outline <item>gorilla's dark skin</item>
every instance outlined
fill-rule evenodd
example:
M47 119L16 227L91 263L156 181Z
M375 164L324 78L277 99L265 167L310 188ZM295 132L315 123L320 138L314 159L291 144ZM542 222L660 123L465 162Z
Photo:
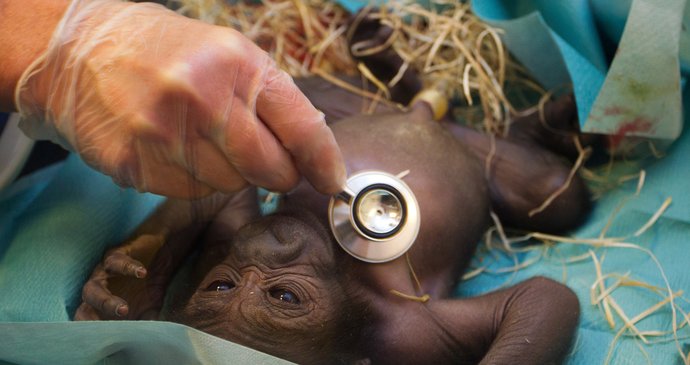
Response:
M507 138L494 138L453 123L433 121L428 105L420 101L404 113L379 104L374 115L358 115L364 108L361 98L316 78L295 80L314 105L325 112L343 154L349 175L365 170L381 170L395 175L409 169L404 179L419 201L421 225L418 237L406 255L387 263L367 264L348 255L337 245L327 226L328 197L318 194L305 181L283 198L278 213L260 218L254 188L231 196L215 195L196 202L168 201L126 243L109 251L83 288L83 301L74 319L163 319L183 323L226 339L300 363L342 364L548 364L561 362L570 347L579 316L578 298L565 286L545 278L533 278L509 288L472 298L454 298L450 296L490 222L489 211L494 211L506 227L545 232L560 232L577 226L589 211L589 193L578 176L546 209L530 217L529 212L538 207L568 180L574 151L573 133L551 133L555 130L572 130L577 121L573 99L563 98L546 106L544 127L536 113L513 122ZM359 14L349 35L351 44L373 40L383 44L392 31ZM385 82L392 78L402 62L388 49L377 54L358 57ZM390 94L405 105L420 89L419 79L408 71ZM195 250L199 252L192 274L168 285L174 273ZM428 294L426 303L413 299ZM404 299L391 290L413 297ZM412 271L421 283L416 286ZM137 270L143 263L148 271Z
M495 140L496 150L488 175L484 168L491 141L486 135L450 123L433 121L427 104L418 103L408 112L389 111L370 116L349 116L331 125L344 156L349 174L364 170L380 170L395 174L410 170L404 179L418 199L421 215L419 236L407 255L387 263L371 264L356 260L340 249L327 228L327 197L317 193L306 182L285 196L279 212L264 218L258 216L255 196L251 189L230 198L214 196L194 205L196 220L168 225L165 244L148 266L147 280L111 277L109 288L129 303L128 319L149 318L159 312L169 278L190 250L200 246L202 251L190 281L171 296L170 305L161 311L160 318L180 322L238 343L300 363L440 364L445 363L544 364L561 362L569 349L579 315L578 299L568 288L549 279L535 278L509 288L471 299L449 297L489 223L490 208L506 223L517 228L554 232L574 227L589 210L588 192L579 178L543 212L531 218L527 215L566 181L570 168L568 162L536 143L514 138ZM74 317L78 319L110 318L120 300L103 291L105 279L95 276L84 288L85 302ZM301 83L316 106L332 116L332 104L340 110L360 110L360 104L342 108L346 93L320 81L306 80ZM575 111L571 100L563 99L548 106L547 117L569 122ZM126 273L129 262L116 251L105 257L105 270L113 276ZM151 219L161 221L186 204L170 202ZM411 295L429 294L430 300L424 303L393 295L392 290ZM530 128L539 128L534 116L517 121ZM146 263L146 259L134 248L125 254ZM117 280L130 280L127 290L117 290ZM411 275L410 264L422 285L418 289Z

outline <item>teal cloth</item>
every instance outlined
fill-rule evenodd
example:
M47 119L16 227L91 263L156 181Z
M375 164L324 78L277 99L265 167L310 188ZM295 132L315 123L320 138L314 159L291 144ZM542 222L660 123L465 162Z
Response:
M71 365L86 364L120 364L124 365L141 364L289 364L287 362L242 346L234 344L185 326L166 322L151 322L114 321L110 322L68 322L8 323L0 325L0 364L67 364Z
M156 207L164 198L117 187L109 178L89 168L73 154L63 163L38 172L16 183L0 194L0 323L0 363L39 364L131 364L135 363L162 364L225 363L230 359L237 363L280 364L281 360L174 323L156 322L69 322L80 301L81 289L85 280L108 246L124 240Z
M159 197L117 188L108 179L89 169L77 158L71 157L65 164L33 175L0 196L0 323L0 340L0 361L15 363L50 363L63 364L102 363L157 363L156 359L181 359L179 363L221 363L225 362L276 363L280 361L242 347L175 324L143 322L103 322L89 323L67 322L78 302L81 285L106 246L123 238L161 201ZM674 290L690 291L686 242L690 234L690 195L685 193L690 176L687 159L690 154L690 133L686 133L670 148L666 157L647 165L647 181L641 195L624 206L614 224L609 236L627 235L643 224L669 195L674 201L659 221L648 232L632 241L652 250L664 267ZM583 311L576 347L567 363L581 365L602 363L614 335L595 307L589 305L589 287L595 279L591 260L568 266L566 283L578 293ZM484 274L459 286L458 296L477 295L539 274L563 281L563 266L556 260L544 260L515 274ZM648 258L642 254L610 249L603 266L606 272L631 272L632 277L656 285L662 285L659 274ZM588 222L573 235L580 237L596 237L619 202L634 193L635 183L631 182L605 195L597 204ZM614 355L614 364L646 364L633 339L621 339ZM629 291L616 294L616 299L633 314L646 308L659 299ZM646 348L653 363L664 364L678 362L673 342ZM651 328L668 328L668 310L644 323ZM581 248L562 244L559 249L562 256L581 252ZM510 259L506 258L496 266L510 265Z
M473 2L473 9L477 15L490 23L505 30L503 38L511 53L531 71L533 76L547 89L556 90L572 83L578 106L579 120L586 120L590 109L604 80L607 67L600 41L596 33L594 22L587 1L520 1L516 2L495 0Z
M63 321L68 320L78 304L80 290L93 265L98 261L107 245L121 241L152 211L163 198L149 194L139 194L130 189L122 189L113 184L109 178L88 168L77 156L72 155L62 165L43 171L0 195L0 293L0 319L4 321ZM32 295L19 301L15 294L27 291Z
M0 194L0 358L0 362L75 364L106 363L279 363L279 360L176 324L145 322L109 322L81 323L69 321L79 301L81 286L107 246L122 240L161 202L160 197L117 187L107 178L91 170L73 155L64 163L24 179ZM582 116L587 117L604 82L609 65L602 48L601 35L593 30L596 23L615 44L622 37L630 1L508 1L486 0L473 3L474 10L485 18L499 21L509 29L505 35L512 52L519 57L535 58L534 75L545 85L559 86L565 80L572 80ZM673 197L673 203L659 221L643 235L630 240L653 251L664 267L674 290L690 291L686 242L690 234L690 194L685 193L690 173L686 160L690 153L690 135L686 132L672 145L666 158L646 164L647 180L641 195L624 206L608 235L626 235L634 231L650 217L667 197ZM508 283L513 284L534 275L543 275L564 281L578 293L583 312L574 352L568 357L568 364L602 364L614 335L597 309L589 304L589 287L594 280L591 260L569 265L564 268L556 259L543 260L515 274L483 274L461 285L456 292L460 296L481 294ZM606 272L631 272L631 277L662 286L654 264L643 254L613 249L595 251L600 257L608 250L603 266ZM635 182L630 182L608 193L598 202L588 222L573 235L580 237L596 237L619 202L635 190ZM620 339L614 353L613 364L637 364L648 363L631 338ZM615 293L616 300L632 315L656 302L658 298L628 290ZM672 342L646 348L653 364L681 363ZM666 311L641 323L641 328L670 328ZM680 40L680 66L688 69L688 31L683 29ZM561 244L558 248L562 256L585 252L585 248ZM366 1L342 1L351 11L365 5ZM522 57L517 44L537 48L539 57L525 50ZM506 256L495 263L502 268L511 261ZM529 260L534 252L520 257ZM687 350L687 339L680 343Z
M681 23L690 19L685 0L575 0L567 1L533 0L516 1L508 0L484 0L472 2L473 11L483 20L505 30L503 38L508 48L542 85L551 90L557 90L572 83L582 130L587 132L638 136L669 139L677 138L682 127L680 63L687 66L688 44L688 32ZM608 64L602 39L618 45L613 59ZM604 37L599 34L598 26L603 29Z
M646 233L625 241L637 244L652 251L661 264L674 291L683 290L686 298L690 290L688 243L690 236L690 196L687 192L690 170L687 159L690 154L690 133L684 132L661 160L631 166L624 162L619 163L627 170L637 167L646 169L646 181L638 198L632 198L637 187L637 180L631 181L608 193L597 202L586 224L570 235L581 238L596 238L606 225L612 213L624 200L629 199L613 221L606 237L630 236L646 223L668 197L673 198L672 203L662 216ZM650 257L639 251L617 248L598 249L568 244L560 244L550 251L550 258L543 258L535 264L514 273L493 274L485 273L460 285L457 296L475 296L540 274L564 283L576 292L581 303L582 313L575 346L566 363L572 365L603 364L615 335L622 323L616 316L616 331L611 330L599 309L590 304L590 287L596 280L594 264L590 258L579 263L564 265L560 258L586 254L591 248L600 259L605 256L601 267L604 273L630 273L630 278L664 288L662 276ZM616 342L611 364L682 364L674 341L643 347L649 357L649 362L633 338L622 338ZM631 318L657 303L662 298L646 291L626 288L615 291L613 297ZM638 324L641 330L672 330L670 306L665 306L658 313ZM496 256L485 252L477 255L474 259L478 266L490 263L489 270L493 271L514 266L511 255ZM520 262L528 262L537 258L540 252L519 255ZM688 313L690 305L678 298L675 302ZM690 349L690 341L686 338L680 341L685 353ZM681 338L690 335L686 328L678 332ZM686 117L686 126L690 125Z
M504 30L501 37L510 51L547 90L559 91L571 85L575 96L582 130L593 133L620 134L673 140L679 136L682 125L681 96L681 67L686 70L690 64L690 31L683 24L690 20L690 7L685 6L687 0L572 0L564 1L542 0L482 0L471 2L472 9L482 20ZM345 8L354 12L369 3L362 0L341 0ZM621 48L607 50L616 56L609 61L605 46L620 43Z

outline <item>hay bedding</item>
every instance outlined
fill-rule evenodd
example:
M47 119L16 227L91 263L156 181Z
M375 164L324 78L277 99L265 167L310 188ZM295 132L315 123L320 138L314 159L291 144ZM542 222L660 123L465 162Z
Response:
M413 69L421 76L424 86L441 91L452 101L453 113L459 120L493 135L502 135L508 132L512 118L540 109L551 94L532 81L521 67L513 61L501 42L500 31L483 23L471 13L469 4L452 1L434 1L426 8L414 3L390 2L374 11L376 16L395 31L383 46L372 47L364 42L353 46L353 53L363 55L376 52L381 47L392 47L404 62L397 75L387 84L379 80L362 64L356 64L349 55L346 30L349 14L332 1L312 0L237 2L230 6L221 0L173 0L171 5L183 14L208 22L237 29L270 53L281 67L294 77L317 75L366 98L371 104L365 110L380 102L388 102L388 89L396 84L406 69ZM564 281L568 274L568 265L591 261L592 278L589 305L595 306L615 336L609 346L606 363L612 362L618 341L623 337L633 338L644 358L651 362L646 349L657 343L675 342L679 359L690 365L690 354L681 345L689 327L688 302L682 291L673 289L662 264L646 245L634 242L651 228L673 201L669 196L652 216L634 232L611 238L608 233L623 205L639 196L645 181L645 170L626 171L625 163L611 161L609 165L595 169L586 168L584 163L590 151L582 148L571 174L579 173L588 180L596 198L631 179L638 179L637 190L632 196L624 198L609 216L608 221L597 237L585 238L555 236L534 232L506 232L496 216L474 261L474 266L462 279L469 280L482 274L513 274L536 263L545 261L562 264ZM637 251L648 257L655 266L661 285L654 285L635 278L634 267L624 273L604 271L602 263L607 256L632 254ZM655 297L654 303L643 311L630 313L617 300L617 293L631 290L635 295ZM376 88L376 93L359 89L338 79L337 74L358 74ZM671 330L655 329L644 325L646 318L663 316L670 324ZM540 211L558 194L557 190L542 206L534 208L533 213ZM560 254L564 246L573 246L566 257ZM648 154L658 157L659 153L651 144ZM513 264L495 266L506 259ZM509 284L513 275L504 284Z

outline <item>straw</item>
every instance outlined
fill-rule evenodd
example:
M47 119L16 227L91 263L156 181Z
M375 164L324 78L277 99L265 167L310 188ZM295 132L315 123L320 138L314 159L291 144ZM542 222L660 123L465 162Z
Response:
M561 245L591 246L588 254L594 265L594 279L590 288L590 303L599 307L605 320L616 334L610 345L606 363L611 361L615 347L620 338L629 333L646 345L651 345L650 336L671 336L670 340L676 343L677 351L685 362L688 356L682 350L678 330L685 327L690 321L685 311L679 306L678 299L688 302L683 296L683 292L673 290L660 261L650 250L627 240L640 237L654 225L672 203L672 198L668 197L650 218L632 234L620 237L606 237L605 233L611 225L609 221L598 238L584 238L561 236L537 232L533 232L510 238L504 231L497 216L491 214L495 224L489 231L497 231L501 246L495 247L489 242L484 242L495 251L500 247L503 251L513 255L520 250L513 248L515 243L533 240L541 241L545 245L540 249L545 250L554 247L552 243L557 241ZM641 252L650 258L658 270L659 276L664 285L660 287L632 278L631 271L621 274L604 272L602 260L594 253L593 249L607 249L607 253L614 249L633 250ZM660 296L660 300L644 310L631 316L617 303L614 293L625 288L635 288L648 291ZM543 252L519 263L497 269L489 269L490 263L471 269L469 277L475 276L479 273L504 273L523 269L546 257ZM637 325L646 318L663 310L670 311L671 330L640 330ZM643 171L638 174L639 178L635 195L639 195L645 175ZM622 321L622 325L616 325L616 316ZM487 234L486 240L493 240L493 235ZM678 320L678 313L682 313L680 324ZM521 250L535 250L536 246ZM611 279L616 279L612 284L606 283ZM626 197L623 202L630 201ZM618 208L610 219L618 212Z
M468 124L479 127L490 133L504 134L513 117L521 114L504 93L505 86L509 83L524 85L525 93L515 93L515 99L521 99L526 94L541 95L544 91L527 77L523 68L510 58L500 38L500 31L482 22L471 12L469 3L463 2L431 1L429 9L401 1L392 1L382 5L371 15L392 28L392 34L382 45L366 41L353 45L352 52L357 55L368 55L390 48L402 58L403 64L391 81L386 85L352 61L347 46L346 22L349 16L346 11L330 1L321 0L263 1L256 3L238 1L230 5L216 0L172 0L180 13L215 24L233 27L267 50L281 67L293 76L354 74L359 70L380 90L384 90L384 98L391 99L387 90L396 85L406 70L414 70L420 77L424 86L441 88L448 98L456 100L456 107L479 105L478 112L466 115Z
M355 74L356 67L350 56L344 34L349 14L342 8L329 1L315 0L273 1L248 2L240 1L230 4L223 1L209 0L170 0L181 14L206 21L213 24L231 27L236 29L267 51L275 59L279 66L293 76L300 77L312 75L315 67L332 73Z
M485 162L489 167L495 151L495 138L506 135L514 118L538 111L543 122L545 103L552 95L528 77L524 68L511 59L502 42L499 31L480 21L470 10L469 2L431 0L428 9L419 5L395 1L382 4L372 15L393 30L390 37L382 43L360 42L351 52L360 55L372 54L385 49L392 49L404 62L387 84L379 79L364 66L353 61L348 48L347 22L350 14L329 0L310 0L262 1L258 3L236 2L230 5L223 1L207 0L174 0L180 13L212 23L235 28L269 52L278 65L294 77L316 76L372 101L365 111L371 111L379 102L403 110L402 106L390 101L390 89L397 85L406 71L411 70L418 74L425 88L435 88L454 101L453 115L469 125L491 134L491 150ZM645 170L620 173L628 167L628 155L611 154L608 164L600 168L590 168L583 165L589 152L578 145L579 155L566 183L550 195L542 204L531 211L531 216L542 211L567 188L577 172L588 181L595 199L631 179L638 179L637 189L632 196L624 198L610 216L597 238L566 237L535 232L506 232L497 216L493 213L494 226L486 232L483 249L489 253L482 263L473 258L473 266L464 276L465 281L480 274L514 273L502 286L507 284L517 272L543 259L551 259L559 247L580 246L587 248L587 253L558 258L564 269L565 279L567 264L591 259L594 271L590 295L592 303L600 308L606 321L616 333L607 356L608 363L620 337L633 336L644 355L649 359L643 347L655 343L648 338L669 335L673 338L658 341L675 341L679 353L685 364L690 361L680 346L678 330L690 322L686 313L679 304L687 301L680 292L672 289L661 264L650 250L627 240L641 238L658 220L673 202L669 196L648 221L633 233L624 237L607 237L617 215L626 203L640 195L645 179ZM603 256L619 250L641 252L651 258L664 285L659 287L632 278L634 273L606 273ZM630 316L615 300L617 292L628 288L653 292L663 298L644 311ZM672 331L642 330L637 325L651 315L666 308L671 310ZM359 74L377 90L373 91L344 82L340 75ZM497 260L503 254L510 255L512 265L497 269L492 268L491 258ZM391 293L410 300L425 302L429 297L405 294L393 289ZM659 158L663 155L653 143L646 142L645 146L652 156ZM518 253L536 253L520 263ZM409 261L408 265L415 288L420 289ZM520 247L520 243L535 242L542 244ZM621 325L616 324L616 316L622 321ZM678 312L683 319L677 323Z
M574 165L573 165L565 182L551 194L547 198L540 206L529 211L528 216L531 217L543 211L558 197L567 190L578 171L590 154L591 152L591 148L583 148L580 143L578 137L574 137L574 141L578 150L579 155Z

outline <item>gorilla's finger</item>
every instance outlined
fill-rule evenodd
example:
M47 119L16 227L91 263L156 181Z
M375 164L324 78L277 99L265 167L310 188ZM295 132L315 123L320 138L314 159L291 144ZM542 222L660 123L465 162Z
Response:
M101 319L97 312L90 305L86 303L81 303L76 312L73 319L76 321L95 321Z
M142 263L119 251L114 251L106 256L103 264L105 272L110 275L120 275L130 277L143 278L147 276L147 271Z
M117 317L121 318L127 316L129 309L126 301L112 294L100 280L96 278L91 278L84 286L82 293L82 300L93 308L97 312L107 318Z

